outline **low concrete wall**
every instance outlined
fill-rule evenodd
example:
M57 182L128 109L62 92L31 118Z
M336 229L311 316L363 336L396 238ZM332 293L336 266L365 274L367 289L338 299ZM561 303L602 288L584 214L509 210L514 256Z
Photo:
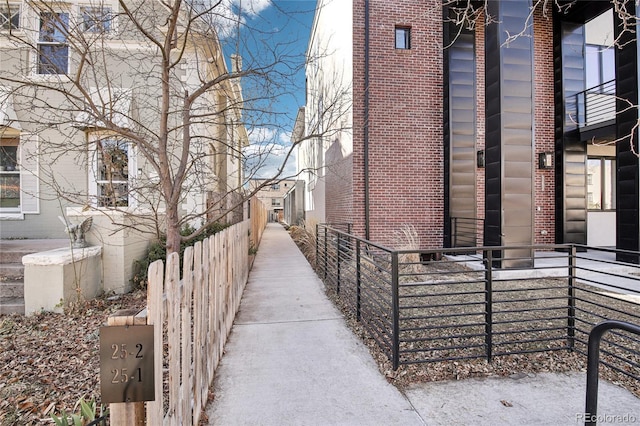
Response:
M42 311L51 311L61 313L65 304L71 301L95 298L102 293L102 276L101 247L74 248L64 248L41 252L23 256L22 261L24 268L24 286L25 314L28 315Z

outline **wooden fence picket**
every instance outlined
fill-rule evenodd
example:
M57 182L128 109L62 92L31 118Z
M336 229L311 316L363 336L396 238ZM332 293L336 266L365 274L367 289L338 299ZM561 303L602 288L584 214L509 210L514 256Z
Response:
M164 281L164 266L162 261L158 260L150 265L148 275L147 306L147 325L154 325L154 362L155 392L155 400L147 403L147 425L152 426L162 426L163 422L163 358L161 354L163 353L163 325L164 311L163 307Z
M266 211L259 201L251 200L251 219L232 226L186 249L183 256L182 280L180 276L180 259L178 253L168 254L165 265L161 260L151 264L148 271L147 324L154 325L154 348L155 400L146 403L146 423L151 426L170 425L197 425L208 396L208 392L238 309L243 291L248 279L249 267L248 256L250 247L257 247L266 223ZM167 400L165 404L163 389L165 380L168 386Z

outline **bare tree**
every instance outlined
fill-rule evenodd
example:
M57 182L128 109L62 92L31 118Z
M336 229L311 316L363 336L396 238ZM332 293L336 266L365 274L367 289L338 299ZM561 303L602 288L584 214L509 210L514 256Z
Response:
M40 183L39 196L99 210L107 215L115 210L135 219L142 211L153 218L147 232L166 232L168 252L178 251L181 242L195 237L213 222L223 220L253 194L243 188L255 170L245 170L248 140L263 129L272 130L262 141L263 150L253 150L254 165L261 165L274 148L283 149L285 162L292 154L295 144L273 144L274 135L293 124L293 118L273 108L273 100L296 91L294 76L304 64L303 55L292 52L288 44L270 45L266 34L250 28L243 16L223 1L191 1L181 0L147 1L104 0L69 8L56 2L24 2L19 22L4 23L0 49L0 96L11 97L23 131L37 139L37 149L23 149L22 155L36 155L39 161L23 161L22 168L31 166ZM229 67L221 40L240 46L240 37L251 37L254 50L244 57L232 55ZM284 179L284 162L269 180ZM310 129L305 138L318 137L319 129ZM188 224L194 232L182 237L181 231ZM133 220L129 225L142 229L142 221Z

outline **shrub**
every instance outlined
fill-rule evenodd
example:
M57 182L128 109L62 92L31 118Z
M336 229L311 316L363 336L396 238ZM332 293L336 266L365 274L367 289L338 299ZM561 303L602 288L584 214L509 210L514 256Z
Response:
M289 227L289 232L292 238L296 243L311 265L315 266L316 248L316 227L317 221L313 220L304 222L303 220L300 226L293 226Z
M132 280L134 288L146 289L147 285L147 274L149 266L154 262L158 260L166 260L166 236L162 235L158 241L152 243L149 248L146 257L140 260L134 261L134 274ZM184 252L186 248L215 234L230 226L229 224L219 223L214 223L209 226L204 231L194 238L188 241L181 242L179 254L180 256L180 268L182 268L182 260ZM181 231L181 236L188 236L196 230L190 226L185 226Z

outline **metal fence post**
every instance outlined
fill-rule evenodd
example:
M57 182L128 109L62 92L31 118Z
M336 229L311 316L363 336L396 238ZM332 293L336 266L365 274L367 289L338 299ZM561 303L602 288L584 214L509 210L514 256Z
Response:
M493 309L492 302L492 264L493 262L491 249L484 251L485 277L485 341L487 362L491 362L492 358L492 313Z
M452 247L458 247L457 236L457 218L453 217L452 219L451 217L453 241Z
M318 266L319 246L319 241L318 236L319 238L319 225L320 224L316 223L315 228L316 232L315 233L315 247L316 251L315 262L315 268L317 271Z
M399 298L399 271L398 269L399 261L397 252L391 252L392 260L392 266L391 270L392 276L392 298L393 320L392 341L393 349L392 347L393 369L397 370L399 366L399 335L400 331L399 320L400 313Z
M340 294L340 289L341 273L340 262L341 244L340 233L337 233L336 244L336 294Z
M576 257L577 251L575 246L570 246L568 267L569 269L568 288L568 303L567 326L567 343L570 350L573 350L575 343L575 318L576 310L575 293L576 271Z
M356 239L356 317L357 321L361 321L361 251L360 240Z
M324 256L323 254L324 260L324 278L326 281L327 275L327 228L325 225L324 230Z

